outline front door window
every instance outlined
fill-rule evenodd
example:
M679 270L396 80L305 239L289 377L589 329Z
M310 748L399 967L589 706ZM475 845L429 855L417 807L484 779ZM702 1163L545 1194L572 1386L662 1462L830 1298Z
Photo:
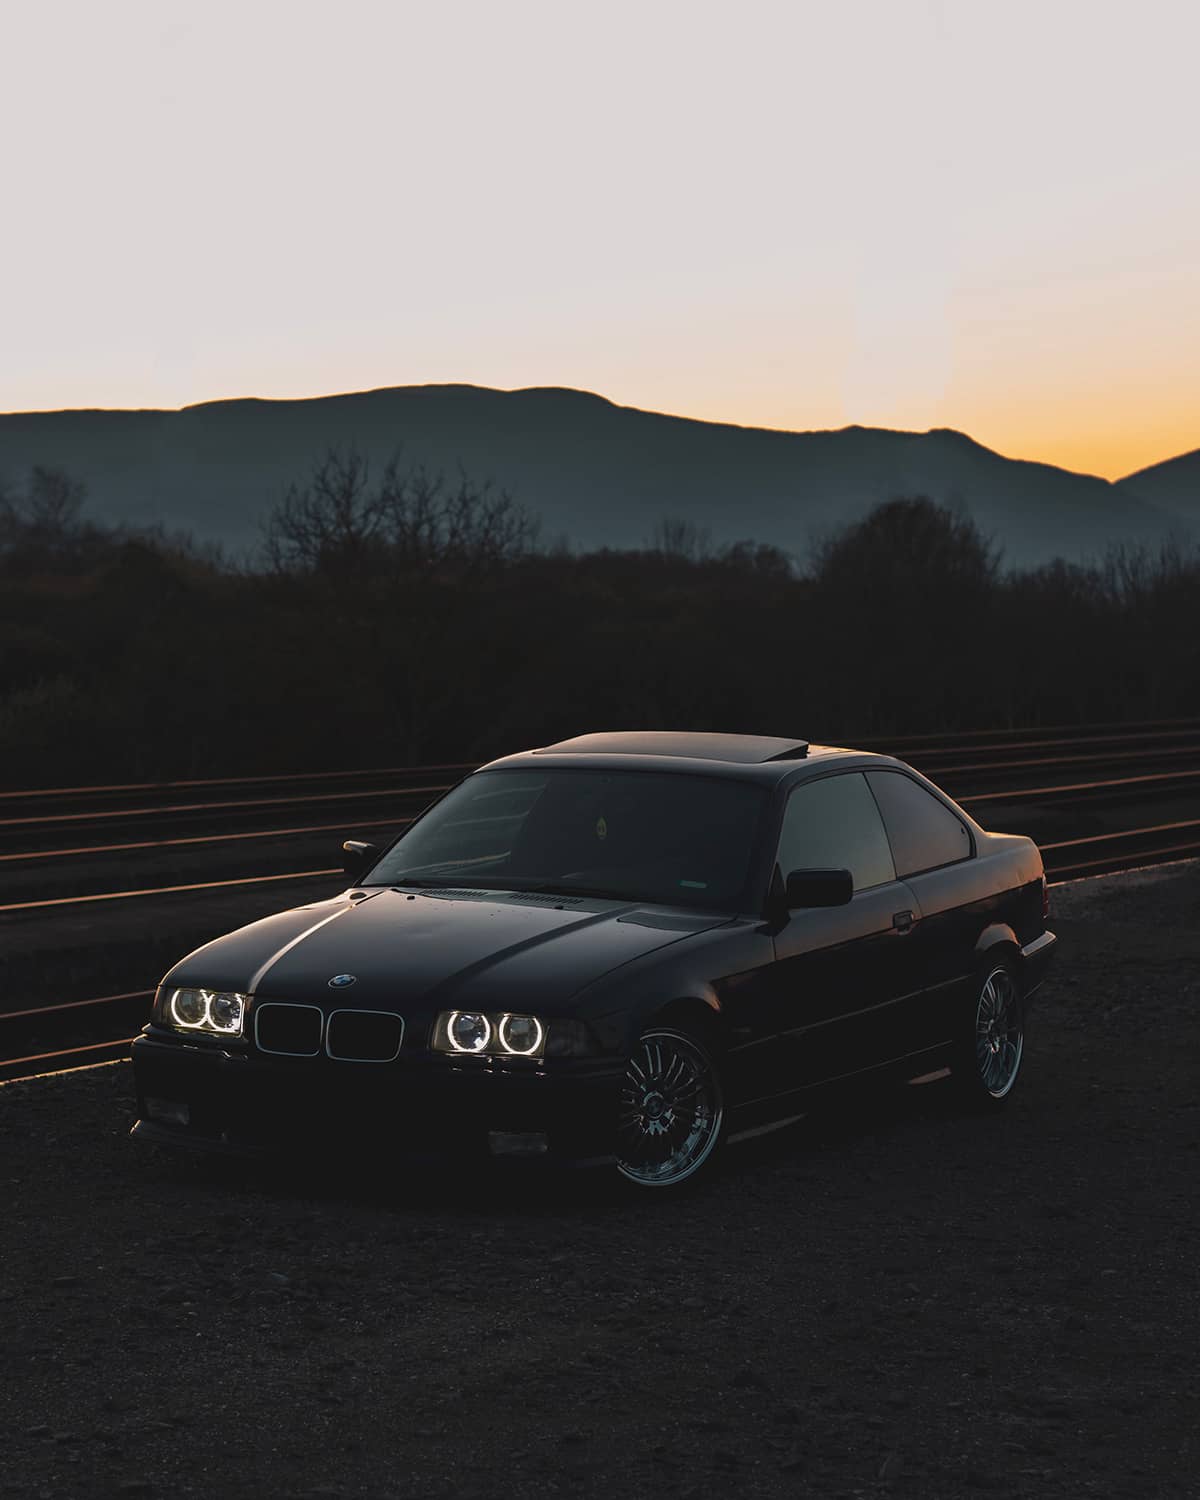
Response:
M890 846L876 803L863 773L844 773L804 783L791 792L785 812L778 857L781 876L785 878L794 870L810 868L850 869L856 892L894 881L896 877Z

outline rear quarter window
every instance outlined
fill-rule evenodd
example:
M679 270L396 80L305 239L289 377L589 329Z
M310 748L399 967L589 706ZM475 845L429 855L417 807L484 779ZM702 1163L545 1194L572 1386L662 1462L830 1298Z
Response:
M866 776L881 811L890 842L898 876L902 878L963 860L972 853L971 835L965 823L942 802L902 772L872 771Z

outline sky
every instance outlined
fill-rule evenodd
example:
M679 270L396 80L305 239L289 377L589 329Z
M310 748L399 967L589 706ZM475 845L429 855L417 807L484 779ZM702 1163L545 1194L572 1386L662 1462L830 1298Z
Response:
M424 382L580 386L628 406L791 430L862 425L958 428L999 451L1114 477L1200 445L1200 7L1195 0L634 0L286 0L14 0L0 9L0 132L5 143L0 251L0 410L177 405L236 396L294 397Z

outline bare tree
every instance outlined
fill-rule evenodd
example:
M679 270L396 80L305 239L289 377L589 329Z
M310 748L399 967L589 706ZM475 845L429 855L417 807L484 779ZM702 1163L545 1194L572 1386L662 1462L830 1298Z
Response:
M1193 553L1178 537L1170 536L1155 549L1142 545L1117 544L1108 549L1098 572L1103 587L1112 600L1134 609L1142 607L1153 599L1163 599L1172 589L1193 586L1200 563L1200 552Z
M306 485L292 484L265 524L265 544L269 563L279 572L306 571L336 573L360 566L373 546L382 538L387 505L380 490L370 491L368 463L360 455L331 449L315 466Z
M21 490L0 481L0 550L11 552L18 550L27 555L60 558L78 549L90 531L79 519L86 493L84 484L60 469L41 465L32 467L25 489Z
M713 556L713 550L710 530L684 518L676 517L663 517L656 525L650 539L649 549L665 558L696 563L708 560Z
M264 539L269 563L278 571L385 578L448 567L469 571L514 560L532 551L537 535L537 522L504 491L494 491L489 483L477 485L461 473L454 483L421 467L402 470L397 454L384 467L378 480L372 484L369 464L361 454L330 449L304 485L292 485L267 522Z
M80 516L86 492L84 484L60 469L36 465L32 470L25 502L29 525L36 531L51 535L64 535L78 529Z
M433 728L459 711L467 673L480 671L479 638L469 623L480 604L464 595L500 583L506 567L532 553L538 529L532 517L505 492L474 483L463 473L453 482L419 467L403 469L396 454L374 479L363 455L330 450L304 485L293 485L267 521L264 540L268 565L306 601L315 598L328 612L330 624L352 647L357 670L370 680L373 697L389 707L410 759L418 760Z

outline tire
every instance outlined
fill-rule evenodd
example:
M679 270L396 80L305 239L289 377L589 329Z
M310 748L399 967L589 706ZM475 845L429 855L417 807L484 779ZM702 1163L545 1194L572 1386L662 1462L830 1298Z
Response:
M712 1045L698 1029L655 1024L641 1034L627 1065L618 1108L616 1162L619 1175L637 1188L674 1188L692 1179L716 1157L724 1136L725 1118L722 1082Z
M990 963L980 979L971 1013L971 1031L961 1039L952 1071L960 1099L971 1108L988 1110L1000 1108L1012 1094L1020 1078L1024 1054L1024 1002L1017 970L1010 959L1001 959Z

